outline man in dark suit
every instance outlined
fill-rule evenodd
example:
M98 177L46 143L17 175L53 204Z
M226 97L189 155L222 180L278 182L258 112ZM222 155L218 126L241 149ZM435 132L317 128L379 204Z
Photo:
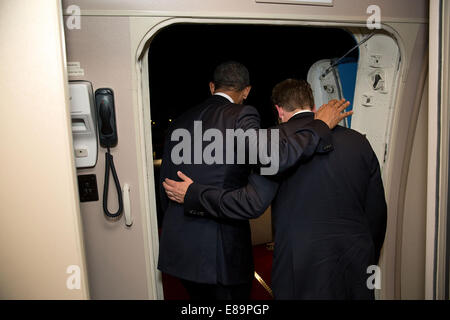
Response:
M234 219L238 221L257 217L262 214L272 201L272 215L275 234L275 244L272 277L273 291L276 299L374 299L374 293L367 285L367 267L377 264L384 239L386 226L386 204L378 160L369 143L364 136L353 130L337 126L328 137L322 137L326 144L333 144L333 151L325 154L319 147L313 157L303 159L296 165L275 179L254 175L250 175L248 186L230 191L216 186L207 186L198 181L193 182L182 173L178 173L184 182L165 180L164 185L171 199L184 204L188 216L203 215L199 220L207 222L207 217ZM283 124L280 128L288 137L291 133L293 121L299 121L304 127L314 120L312 92L307 82L289 79L280 83L274 88L272 98Z
M164 215L161 237L158 267L161 271L181 279L192 299L249 299L254 268L253 263L250 228L247 220L200 219L184 214L183 206L168 200L165 192L161 192ZM207 164L202 161L206 144L204 136L198 144L198 131L214 130L226 136L226 131L239 129L248 130L259 129L260 122L259 115L255 108L241 104L250 92L249 74L244 66L235 62L226 62L215 69L213 82L209 84L212 96L203 103L183 114L172 124L166 140L161 169L161 182L166 178L175 179L179 170L195 178L197 182L227 189L235 189L246 185L250 169L249 165L225 162L220 160ZM279 170L282 171L296 163L300 159L312 155L319 145L320 137L329 135L329 127L333 127L349 113L341 113L346 105L341 101L324 106L324 111L318 115L317 120L311 119L307 126L294 122L289 136L279 135ZM227 153L225 142L216 153ZM234 161L238 156L233 148L231 154ZM175 141L183 135L183 142ZM182 143L189 148L179 148Z

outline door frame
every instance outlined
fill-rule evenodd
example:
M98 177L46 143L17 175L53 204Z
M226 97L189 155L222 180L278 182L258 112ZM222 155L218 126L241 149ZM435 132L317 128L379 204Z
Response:
M138 155L138 166L143 173L140 185L143 212L144 238L148 251L146 259L148 270L149 297L163 299L162 280L161 274L157 269L157 264L159 249L158 231L156 217L155 190L153 166L153 157L151 133L151 114L148 69L148 50L155 35L164 28L177 23L251 24L272 25L285 25L318 27L351 28L365 30L367 21L357 21L351 20L338 22L325 19L320 21L312 21L307 18L301 19L235 18L231 19L202 17L146 17L140 16L138 17L130 17L130 30L132 37L132 58L135 68L133 72L134 106L137 135ZM393 299L400 296L399 290L400 282L399 272L401 265L395 255L400 255L396 244L398 240L398 231L402 226L402 214L398 214L402 207L398 202L398 197L391 204L387 196L388 208L390 209L393 234L391 238L397 241L389 249L388 254L382 254L381 268L383 273L380 299ZM398 86L393 98L393 104L400 106L395 108L391 123L392 133L390 137L390 150L396 148L396 130L395 125L399 120L405 85L405 80L411 51L415 47L416 33L409 37L401 37L397 28L406 33L411 32L403 22L393 26L382 24L382 30L388 33L397 42L402 58L399 68ZM392 184L390 176L392 164L394 160L394 156L388 156L386 162L386 169L383 173L386 195L392 192L391 185L395 187L399 184ZM400 185L393 193L398 194L405 193L405 187L402 192ZM411 146L407 147L407 155L411 153L413 139L411 139ZM413 125L409 122L408 127Z
M430 79L429 83L428 136L427 223L427 234L426 253L427 257L426 272L426 299L449 299L450 273L450 235L449 202L450 196L448 186L449 180L450 130L449 126L450 116L449 90L450 80L449 70L450 64L449 56L450 52L450 42L447 38L450 31L450 18L448 14L450 10L450 2L441 0L431 0L430 5L430 31L429 61Z

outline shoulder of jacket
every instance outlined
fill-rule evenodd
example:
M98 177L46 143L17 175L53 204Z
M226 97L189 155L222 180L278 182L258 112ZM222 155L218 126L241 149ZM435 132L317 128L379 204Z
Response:
M258 110L254 107L249 105L237 104L230 104L225 106L226 110L224 111L230 114L230 115L234 115L236 118L240 118L246 116L251 115L259 117L260 116Z
M252 113L256 114L260 115L259 114L258 110L254 107L250 105L238 104L233 104L234 108L241 114L243 113L247 113L251 114Z
M364 154L368 154L368 155L373 153L373 149L369 140L368 140L366 135L353 129L340 126L337 126L336 128L332 130L333 134L331 135L336 136L341 136L346 142L355 146L358 146L362 148L361 150Z

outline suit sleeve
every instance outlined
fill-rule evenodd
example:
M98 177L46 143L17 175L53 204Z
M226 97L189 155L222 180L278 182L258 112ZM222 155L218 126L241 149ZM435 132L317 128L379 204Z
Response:
M237 129L239 128L244 130L245 131L250 129L259 130L260 128L260 117L259 113L256 108L255 108L251 106L244 106L242 110L236 120L235 127Z
M384 189L381 177L380 167L376 156L370 147L372 153L370 167L371 172L366 196L365 207L365 212L369 222L369 225L375 248L376 261L378 261L385 237L387 218L387 207L385 197Z
M202 185L194 183L190 185L185 196L184 206L186 214L199 216L245 220L256 218L263 214L274 198L278 189L278 182L255 174L249 176L248 185L239 189L231 190L227 190L217 187Z
M314 120L305 124L294 119L285 125L291 127L287 131L281 126L274 127L270 129L260 129L260 117L255 107L245 106L236 121L236 128L240 128L246 130L252 129L257 130L256 136L250 137L246 147L247 151L251 149L251 146L256 146L258 155L258 161L257 166L261 168L261 175L276 175L284 172L299 162L310 157L317 152L322 153L327 153L333 149L331 141L331 132L328 126L322 120ZM295 127L297 123L299 127Z
M314 120L306 125L300 125L290 133L285 130L279 129L279 138L278 155L279 167L276 175L284 172L301 161L309 158L316 153L326 153L332 151L333 147L331 141L331 132L328 126L322 120ZM296 125L297 121L295 119L288 125ZM271 133L269 139L273 136L277 137ZM277 130L277 128L273 128L272 130ZM272 145L276 146L276 142Z

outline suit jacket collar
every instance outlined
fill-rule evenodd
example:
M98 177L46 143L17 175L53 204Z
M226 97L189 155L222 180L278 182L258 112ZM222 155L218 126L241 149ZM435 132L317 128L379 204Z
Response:
M208 98L209 101L213 101L220 104L230 104L233 102L231 102L226 98L220 95L213 95Z
M289 119L288 122L294 119L312 118L314 117L314 112L310 111L311 112L307 111L309 112L303 112L296 114Z
M228 95L228 94L222 92L218 92L213 94L214 95L218 95L223 97L227 99L230 103L234 103L234 102L233 98Z

